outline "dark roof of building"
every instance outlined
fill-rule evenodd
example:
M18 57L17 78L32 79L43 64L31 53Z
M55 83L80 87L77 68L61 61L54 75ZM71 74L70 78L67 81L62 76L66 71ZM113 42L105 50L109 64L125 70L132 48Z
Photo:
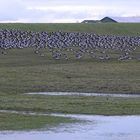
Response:
M113 19L109 17L104 17L103 19L99 20L85 20L81 22L84 23L106 23L111 22L112 23L116 23L118 22Z

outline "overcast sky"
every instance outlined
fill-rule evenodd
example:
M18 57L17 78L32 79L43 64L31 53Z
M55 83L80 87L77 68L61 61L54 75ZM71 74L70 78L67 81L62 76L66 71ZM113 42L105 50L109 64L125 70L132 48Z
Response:
M0 22L54 22L80 22L85 19L98 19L102 18L106 16L115 17L128 17L128 16L132 17L132 16L136 17L140 17L140 0L0 0Z

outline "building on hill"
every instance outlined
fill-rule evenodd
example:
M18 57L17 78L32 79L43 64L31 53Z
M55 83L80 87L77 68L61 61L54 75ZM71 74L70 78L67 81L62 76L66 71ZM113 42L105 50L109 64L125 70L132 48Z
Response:
M110 22L113 23L117 23L117 21L109 17L105 17L99 21L101 21L101 23L106 23Z
M103 19L99 20L85 20L80 23L116 23L118 22L113 19L109 17L104 17Z

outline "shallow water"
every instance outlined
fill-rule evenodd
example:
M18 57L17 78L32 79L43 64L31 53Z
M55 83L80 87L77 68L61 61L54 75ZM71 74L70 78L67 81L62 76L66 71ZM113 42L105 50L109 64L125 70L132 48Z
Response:
M88 115L75 115L67 114L69 115L61 114L52 114L50 115L57 116L70 117L82 120L87 120L81 123L77 123L71 124L61 125L55 128L51 128L50 130L46 131L32 131L28 132L18 131L13 132L8 131L4 131L0 133L0 140L49 140L98 140L140 140L140 116L108 116Z
M115 93L117 94L112 93L114 94L108 93L85 93L71 92L35 92L31 93L27 93L25 94L37 95L41 95L56 96L103 96L118 97L122 97L133 98L140 97L140 94L123 94Z

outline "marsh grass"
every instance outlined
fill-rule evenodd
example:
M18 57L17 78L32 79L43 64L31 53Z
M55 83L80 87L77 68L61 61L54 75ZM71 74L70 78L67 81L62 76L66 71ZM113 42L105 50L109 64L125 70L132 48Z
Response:
M136 60L123 61L119 61L114 59L105 61L100 60L96 60L86 56L79 60L77 60L73 57L68 60L55 60L51 58L50 54L46 50L42 50L45 55L44 57L34 54L33 49L29 48L30 49L21 49L9 50L7 55L0 55L0 91L6 93L13 94L18 94L30 92L45 91L57 91L90 92L101 92L118 93L116 92L123 93L140 93L140 72L139 74L140 66L140 62Z
M29 115L18 114L10 113L0 113L0 129L1 131L8 130L27 130L25 131L32 130L47 130L49 129L57 126L64 123L74 123L75 121L75 120L67 118L61 117L45 116Z
M140 98L131 98L111 97L99 97L101 96L96 97L92 97L72 96L56 96L36 95L29 95L25 94L19 95L9 95L5 96L4 94L0 96L0 108L3 110L13 110L29 112L48 113L59 113L78 114L89 114L108 115L132 115L140 114Z

